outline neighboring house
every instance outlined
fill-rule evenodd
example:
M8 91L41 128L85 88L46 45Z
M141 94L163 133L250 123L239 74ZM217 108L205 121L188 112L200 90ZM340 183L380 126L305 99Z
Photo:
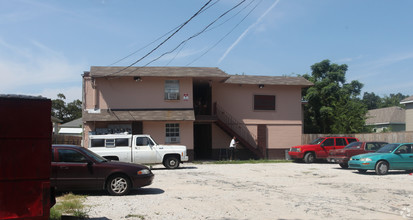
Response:
M367 117L366 121L366 125L371 126L373 127L373 131L377 132L390 131L396 132L401 131L405 131L406 129L405 116L405 109L402 108L397 106L393 106L395 107L390 107L377 109L369 110L366 116Z
M82 118L80 118L60 125L59 128L59 134L64 135L77 136L81 136L83 131L82 126Z
M57 134L58 130L60 129L58 129L59 127L59 123L60 123L63 121L53 116L51 116L51 118L53 129L53 134Z
M411 96L401 101L400 104L404 104L406 107L405 113L406 131L413 131L413 96Z
M238 156L246 158L285 158L285 150L292 146L301 144L302 122L301 90L314 84L301 77L234 75L230 75L217 68L198 67L103 67L92 66L90 70L83 73L83 108L84 146L88 147L88 134L122 133L126 132L134 134L150 134L157 142L169 144L179 143L187 146L190 159L215 159L221 157L229 146L232 136L236 136L241 146Z

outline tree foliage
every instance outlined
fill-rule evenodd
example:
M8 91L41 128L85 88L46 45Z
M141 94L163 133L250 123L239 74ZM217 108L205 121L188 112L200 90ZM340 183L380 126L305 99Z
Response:
M304 127L305 133L354 133L362 131L365 123L365 116L367 109L360 99L356 97L360 95L363 84L355 80L349 83L346 83L345 75L348 68L346 65L331 64L329 60L322 61L311 66L312 71L311 75L306 74L302 76L315 84L313 86L303 91L303 97L309 102L304 108Z
M66 96L65 98L64 94L59 93L57 96L57 99L52 100L52 110L51 115L63 121L61 123L65 123L82 117L82 102L79 100L75 100L69 103L65 103Z
M405 105L399 103L404 99L410 96L408 95L404 95L400 93L395 94L391 94L388 96L386 95L382 98L377 95L373 92L371 93L365 92L363 96L362 102L367 106L368 110L382 108L388 107L397 106L404 108L405 108Z

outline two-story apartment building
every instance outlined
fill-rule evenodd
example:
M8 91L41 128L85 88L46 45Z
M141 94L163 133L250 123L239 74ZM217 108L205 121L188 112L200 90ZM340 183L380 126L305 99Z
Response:
M107 133L128 132L134 134L149 134L160 143L179 143L187 146L190 159L218 159L228 147L232 136L236 136L240 144L239 156L247 158L284 158L286 149L292 146L301 144L302 122L301 89L313 84L302 77L236 75L230 75L217 68L196 67L105 67L92 66L90 70L83 73L83 123L84 145L87 147L89 133L103 134Z

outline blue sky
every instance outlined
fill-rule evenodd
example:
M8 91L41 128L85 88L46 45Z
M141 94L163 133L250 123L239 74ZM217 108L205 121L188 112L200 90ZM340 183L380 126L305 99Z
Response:
M194 18L154 52L135 66L180 66L217 67L230 74L293 76L312 72L310 66L325 59L338 64L347 64L349 68L346 75L347 82L357 80L364 84L363 92L373 92L377 95L382 96L400 92L405 95L413 95L413 1L407 0L343 0L247 0L211 25L205 32L201 31L228 10L243 1L239 0L212 0L209 8ZM81 99L82 74L93 66L127 66L146 55L169 36L168 32L182 24L198 11L208 1L180 0L73 0L69 1L57 0L0 0L0 94L13 94L41 95L55 100L57 93L65 94L68 102L77 99Z

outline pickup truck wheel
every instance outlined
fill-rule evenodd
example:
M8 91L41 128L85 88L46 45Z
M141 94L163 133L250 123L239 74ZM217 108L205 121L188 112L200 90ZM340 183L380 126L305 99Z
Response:
M169 169L174 169L179 167L179 161L177 157L173 156L170 156L166 158L164 162L164 166Z
M315 161L315 157L313 153L306 153L304 157L304 162L307 163L313 163Z
M379 161L376 165L375 170L376 174L381 175L386 175L388 173L389 167L388 163L384 161Z
M341 163L339 164L341 168L346 169L348 168L348 164L344 163Z
M120 196L128 194L131 188L131 184L130 180L125 176L123 175L114 175L108 179L107 185L106 187L109 194L116 196Z

